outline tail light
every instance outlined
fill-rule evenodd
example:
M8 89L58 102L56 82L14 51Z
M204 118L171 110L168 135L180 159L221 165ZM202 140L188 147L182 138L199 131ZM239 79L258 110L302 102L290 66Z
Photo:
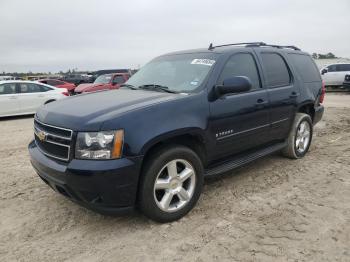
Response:
M68 96L69 96L69 93L67 92L62 92L63 95Z
M323 80L322 82L322 86L321 93L319 101L320 104L324 102L324 99L326 91L325 85Z

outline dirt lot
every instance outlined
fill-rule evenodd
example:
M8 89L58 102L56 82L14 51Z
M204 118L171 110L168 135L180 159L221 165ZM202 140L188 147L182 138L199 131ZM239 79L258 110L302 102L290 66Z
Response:
M36 175L30 165L26 147L32 137L32 117L0 120L0 261L176 261L350 261L350 95L327 95L326 112L322 122L317 125L311 150L305 158L297 161L284 158L277 154L257 161L249 166L207 182L200 200L196 207L189 215L177 222L162 225L150 221L140 215L136 214L125 217L107 217L99 215L78 206L48 188Z

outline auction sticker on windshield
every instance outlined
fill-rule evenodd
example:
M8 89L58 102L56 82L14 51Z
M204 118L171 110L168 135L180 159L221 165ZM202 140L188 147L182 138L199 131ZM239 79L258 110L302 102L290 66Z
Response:
M192 64L212 66L215 62L215 60L205 59L193 59L191 63Z

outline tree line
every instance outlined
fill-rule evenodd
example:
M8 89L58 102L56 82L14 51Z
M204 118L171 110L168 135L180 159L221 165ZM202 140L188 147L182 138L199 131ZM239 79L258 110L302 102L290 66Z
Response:
M315 59L330 59L339 58L337 57L332 53L330 52L326 54L324 54L312 53L312 57Z

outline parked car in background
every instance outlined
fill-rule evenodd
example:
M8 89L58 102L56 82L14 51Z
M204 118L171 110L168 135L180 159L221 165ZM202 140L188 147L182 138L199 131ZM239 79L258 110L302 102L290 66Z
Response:
M83 83L89 83L90 81L90 77L88 75L78 74L68 74L70 75L65 75L62 80L66 81L67 82L72 83L76 86Z
M76 86L72 83L66 82L61 80L53 79L42 79L37 81L44 84L47 84L51 86L54 86L58 88L63 88L67 89L70 94L72 94L73 93Z
M117 213L138 208L150 218L160 222L169 222L181 218L194 207L201 193L204 177L215 176L254 161L273 152L282 151L284 156L295 159L305 157L311 144L314 126L322 117L324 111L323 102L325 91L319 71L310 55L293 46L279 46L262 43L249 43L220 46L210 45L208 49L186 50L157 57L134 74L120 89L83 95L60 101L38 110L34 122L35 139L28 145L32 165L43 181L57 192L77 203L103 213Z
M103 90L113 89L117 89L124 83L128 80L130 76L129 73L116 73L114 74L107 74L99 76L94 82L95 83L85 84L81 84L75 88L74 93L78 94L86 92L91 92Z
M0 117L17 115L34 114L39 107L45 104L64 98L68 95L68 91L66 89L58 88L44 84L35 82L27 81L17 81L0 81Z
M343 85L343 87L349 90L350 92L350 74L347 74L345 77Z
M321 72L322 78L326 87L342 87L344 82L345 76L350 73L350 63L340 63L336 64L332 64L325 67L321 69Z

